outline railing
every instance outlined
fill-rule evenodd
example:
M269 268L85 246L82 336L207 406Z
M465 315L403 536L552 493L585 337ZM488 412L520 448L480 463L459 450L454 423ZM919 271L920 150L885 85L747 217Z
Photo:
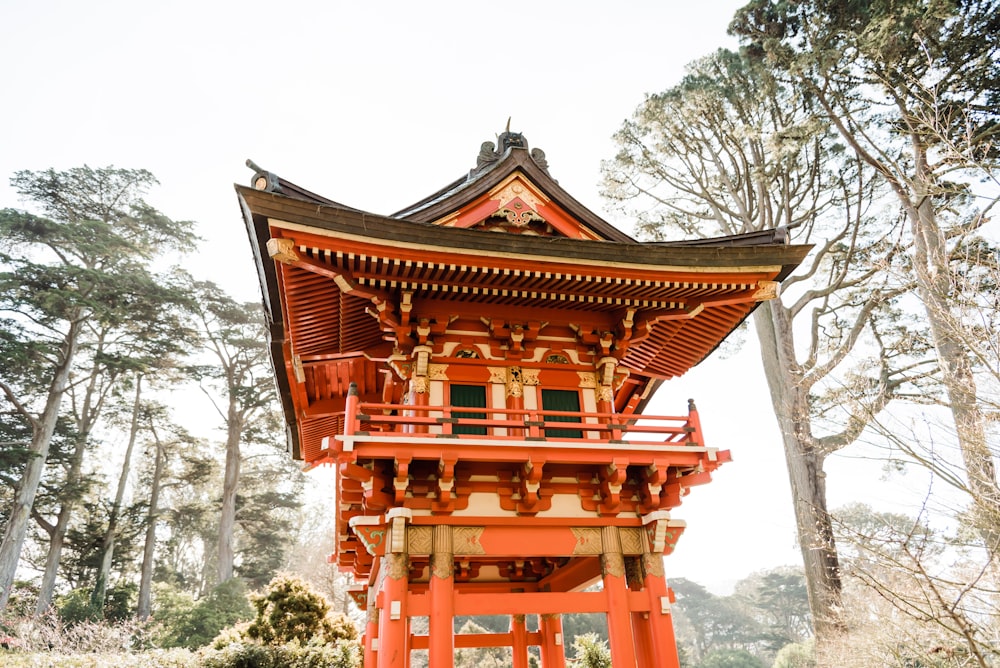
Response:
M697 413L692 404L687 416L630 415L609 413L455 406L422 406L406 404L360 403L356 396L349 396L346 408L344 436L417 437L509 441L549 441L554 440L651 445L673 445L704 446Z

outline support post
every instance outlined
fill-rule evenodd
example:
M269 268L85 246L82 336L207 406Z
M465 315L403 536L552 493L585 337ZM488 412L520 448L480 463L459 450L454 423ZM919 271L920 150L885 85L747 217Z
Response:
M542 668L565 668L566 664L565 658L564 641L561 614L542 614L540 618L540 628L542 635L541 653L542 657Z
M604 592L607 600L607 615L612 665L616 668L637 668L625 575L625 565L617 526L602 527L602 553L601 560Z
M453 668L454 664L454 552L452 542L452 528L446 525L435 525L433 529L433 549L431 561L429 592L430 598L429 641L429 668Z
M407 612L408 594L408 557L406 539L406 523L411 514L411 510L404 508L394 508L386 514L390 526L386 553L382 560L381 571L384 576L379 592L379 636L377 656L377 668L409 668L409 633Z
M376 606L375 602L376 596L376 591L375 587L370 587L368 591L366 610L366 624L363 642L363 666L377 666L377 656L376 649L378 645L379 610Z
M526 619L524 614L516 614L511 616L510 625L510 630L512 638L512 668L528 668L528 643L527 636Z
M655 662L653 648L653 638L649 612L631 612L631 621L634 643L634 649L638 666L655 666L660 665ZM629 592L644 591L644 573L641 557L625 557L626 580Z
M649 626L653 641L653 665L669 668L680 668L671 613L671 593L668 588L664 576L662 555L648 552L643 555L643 569L645 574L644 587L648 593L650 605Z

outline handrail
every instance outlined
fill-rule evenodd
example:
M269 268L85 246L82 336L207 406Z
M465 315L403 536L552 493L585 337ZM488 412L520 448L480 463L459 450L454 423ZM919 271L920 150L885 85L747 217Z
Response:
M696 410L685 416L640 415L596 412L456 406L427 406L404 404L359 402L355 396L349 398L345 408L344 435L377 435L390 439L394 436L438 438L509 440L565 440L593 442L689 445L703 445ZM479 433L456 433L456 427L473 428ZM579 437L567 436L566 431L580 433ZM469 412L487 417L468 417ZM558 432L554 435L546 436L546 432Z

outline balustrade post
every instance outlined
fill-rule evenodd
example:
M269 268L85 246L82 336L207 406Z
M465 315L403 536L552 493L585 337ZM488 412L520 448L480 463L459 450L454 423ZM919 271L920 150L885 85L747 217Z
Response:
M688 406L689 410L687 426L691 429L688 438L688 443L693 446L704 447L704 440L698 413L694 399L688 399Z

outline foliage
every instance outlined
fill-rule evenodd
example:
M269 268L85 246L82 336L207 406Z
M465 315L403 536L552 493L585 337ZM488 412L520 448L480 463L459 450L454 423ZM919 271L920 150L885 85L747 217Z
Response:
M836 633L841 585L836 550L826 506L823 466L828 455L859 438L869 417L879 412L916 374L903 373L897 351L920 352L906 342L893 299L905 288L887 270L899 261L898 222L881 217L874 169L859 160L819 118L815 100L780 78L769 66L742 53L722 50L690 64L680 84L646 99L615 135L618 153L603 165L606 195L637 223L637 231L646 238L708 237L775 230L796 243L815 245L797 275L784 279L780 297L761 303L753 314L767 380L784 448L810 602L819 632ZM872 360L856 352L878 328L878 357Z
M137 586L130 582L124 582L109 588L103 605L99 607L94 605L91 599L91 591L88 587L75 589L64 595L56 598L55 605L58 616L66 624L71 626L85 621L95 621L101 619L106 619L113 622L126 620L131 617L137 592Z
M106 653L117 652L125 654L149 649L151 644L151 626L129 619L118 621L80 621L66 624L56 613L43 616L33 616L14 618L6 618L3 627L5 633L16 642L10 643L25 652L50 652L58 654Z
M139 665L145 668L197 668L201 665L199 657L186 650L175 649L169 650L159 650L153 649L138 653L91 653L71 654L55 651L32 653L13 653L0 650L0 663L7 668L37 668L41 666L57 666L61 668L134 668Z
M775 651L786 644L803 640L811 635L811 620L802 571L790 568L779 568L752 574L736 584L733 595L725 596L715 595L699 584L680 578L671 582L677 598L674 620L680 652L691 656L683 661L686 665L700 666L709 656L744 651L759 660L768 662Z
M262 645L250 642L231 644L222 649L207 648L200 653L200 666L207 668L359 668L361 664L360 652L357 643L341 639L329 644L292 642L280 645Z
M849 617L850 633L835 647L822 647L820 658L851 666L881 665L906 667L969 666L989 667L1000 661L1000 651L991 640L1000 634L996 613L996 596L1000 583L991 555L984 548L981 532L962 527L955 533L927 526L926 509L917 517L875 511L858 503L837 512L840 540L852 550L845 563L850 610L859 612Z
M179 647L196 648L204 646L213 640L223 628L251 618L253 611L247 600L245 584L238 579L234 578L215 587L204 597L189 608L185 606L182 599L176 596L167 598L171 603L170 609L154 612L154 619L168 627L167 637L162 641L165 647Z
M776 656L772 668L813 668L816 664L814 653L814 647L812 642L804 642L802 643L795 643L787 645L780 650Z
M261 593L251 595L250 600L256 612L256 616L246 630L247 637L266 645L279 645L294 641L307 644L314 639L328 643L333 643L340 639L353 641L357 636L357 632L350 620L340 614L331 615L328 603L319 595L315 593L300 579L289 576L278 576Z
M916 396L919 401L941 400L951 413L964 470L974 494L972 511L979 531L995 553L1000 542L1000 496L988 414L975 359L980 352L993 346L973 339L984 331L968 319L969 286L965 283L967 248L983 245L977 234L989 222L990 210L998 204L997 186L1000 168L1000 3L995 0L869 0L844 4L818 0L794 2L752 1L738 12L729 30L740 37L748 56L773 68L781 77L818 103L821 116L887 186L908 229L909 262L906 268L927 321L934 365L930 370L940 392ZM985 332L987 342L997 338Z
M165 254L188 246L194 237L189 222L172 221L144 201L146 191L157 182L146 170L80 167L66 171L20 171L11 178L11 185L39 214L11 209L0 210L0 343L0 384L4 405L30 426L29 457L9 479L17 487L0 549L0 610L4 607L26 536L28 518L32 515L51 538L37 609L46 610L51 599L64 537L87 477L82 465L95 426L112 391L124 379L183 346L184 329L172 314L188 300L171 275L156 273L151 265ZM57 510L55 517L43 515L34 503L65 402L76 432L58 487L53 487Z
M698 668L765 668L764 663L758 658L745 650L739 649L723 649L711 651L698 665Z
M611 657L606 640L600 640L596 634L590 633L575 637L573 644L575 655L573 661L570 665L574 668L611 668Z

